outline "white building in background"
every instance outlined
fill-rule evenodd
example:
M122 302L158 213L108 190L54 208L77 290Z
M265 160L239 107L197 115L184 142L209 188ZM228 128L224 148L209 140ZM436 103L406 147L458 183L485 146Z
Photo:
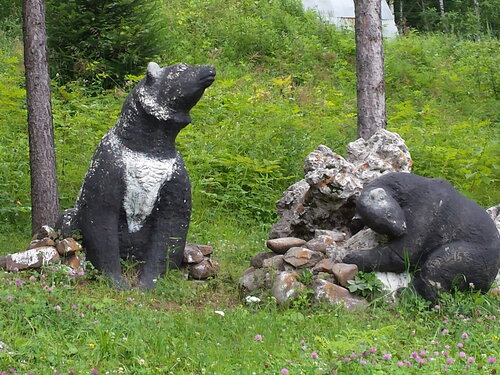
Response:
M354 29L354 18L355 20L354 4L354 0L301 0L306 9L313 9L320 13L323 18L339 27L350 28ZM383 36L389 38L393 37L398 35L398 31L395 23L394 16L385 0L381 0L382 7L381 11L382 15Z

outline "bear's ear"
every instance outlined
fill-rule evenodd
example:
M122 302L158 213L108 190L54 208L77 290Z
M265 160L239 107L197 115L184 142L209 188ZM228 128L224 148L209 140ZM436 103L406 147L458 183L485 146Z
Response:
M157 78L159 78L161 70L160 66L156 63L154 62L150 62L147 67L147 83L152 84L154 83Z

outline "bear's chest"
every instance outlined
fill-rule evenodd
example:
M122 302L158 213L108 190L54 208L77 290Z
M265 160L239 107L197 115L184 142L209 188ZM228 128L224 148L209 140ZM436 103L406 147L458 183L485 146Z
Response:
M123 207L127 217L127 222L129 233L138 232L142 227L147 217L151 214L159 195L161 188L165 182L170 181L179 168L178 158L156 158L148 156L142 153L138 153L127 149L122 149L123 175L125 186L125 192L123 202Z

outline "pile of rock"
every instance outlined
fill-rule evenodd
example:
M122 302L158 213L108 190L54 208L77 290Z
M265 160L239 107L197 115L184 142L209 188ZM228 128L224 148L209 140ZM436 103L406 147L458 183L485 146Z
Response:
M311 290L315 299L333 304L343 303L348 309L367 305L367 301L348 292L349 281L354 279L358 270L355 265L343 264L342 260L349 251L372 248L386 241L386 237L368 229L363 229L356 217L355 202L363 187L378 177L390 172L410 172L412 165L411 156L403 140L399 135L381 129L368 140L359 139L348 145L346 159L322 145L306 157L304 168L305 178L289 187L277 203L277 209L280 219L271 229L267 246L271 251L262 252L253 257L248 268L240 280L240 285L252 294L261 289L268 289L280 304L286 303L307 290ZM382 283L387 294L392 294L398 289L407 286L411 280L409 274L382 273L377 271L376 276ZM500 205L489 208L488 212L500 231ZM497 290L492 290L493 294L499 294Z
M20 271L30 269L38 269L48 264L61 263L65 264L77 272L82 271L84 258L82 246L74 239L70 237L66 238L61 238L55 230L48 226L43 226L33 237L29 245L27 250L7 255L0 257L0 268L9 271Z
M322 145L306 157L304 168L305 178L289 187L277 203L277 208L280 219L271 229L267 246L272 251L259 253L251 261L251 266L240 279L240 283L247 291L252 292L262 288L269 289L279 304L286 303L307 289L313 290L315 300L322 300L333 304L342 303L348 308L363 307L367 305L367 301L350 293L347 288L349 280L353 280L358 271L357 266L340 263L346 252L354 249L369 248L382 241L383 237L370 230L356 227L355 212L355 202L365 184L388 172L411 172L412 159L403 139L397 134L384 130L380 130L368 140L359 139L348 145L346 159ZM389 276L381 274L381 280L387 288L395 288L408 282L408 275Z
M43 226L38 233L34 235L29 245L27 250L22 251L10 254L0 257L0 269L7 271L19 271L33 269L38 269L50 264L64 264L76 273L83 272L84 268L85 253L83 248L74 238L70 237L63 238L59 233L49 226ZM187 243L185 249L183 264L183 268L187 270L188 276L194 279L203 280L216 275L219 271L220 267L218 261L211 258L213 251L212 246Z

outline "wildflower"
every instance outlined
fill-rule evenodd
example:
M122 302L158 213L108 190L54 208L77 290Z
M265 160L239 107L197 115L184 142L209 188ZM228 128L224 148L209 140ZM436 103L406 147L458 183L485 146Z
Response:
M351 361L351 358L347 357L344 357L343 361L346 362L346 363Z
M439 311L441 309L440 305L436 305L435 304L434 309Z
M79 314L81 318L84 318L85 316L86 315L82 312Z
M474 288L475 286L473 282L470 282L469 285L470 288Z
M132 297L128 297L126 301L130 303L134 301L134 300Z
M446 362L449 364L453 364L455 362L453 358L447 358Z
M461 338L463 339L467 339L468 338L468 334L464 332L463 334L462 332Z
M494 363L496 362L496 358L494 357L490 357L489 359L488 357L487 363Z
M312 352L310 356L311 356L312 359L318 359L319 357L318 353L316 352Z
M473 357L469 357L467 360L468 363L474 363L475 362L475 358Z
M36 281L36 277L32 275L32 276L29 277L29 281L33 281L31 282Z
M45 290L49 293L50 293L54 290L50 287L46 287Z
M139 365L141 365L141 366L145 365L145 360L141 358L141 359L138 360Z
M254 336L254 340L257 341L261 341L263 340L263 336L259 334L257 334Z
M446 335L449 334L449 330L445 329L443 329L441 333L442 335Z
M9 295L8 297L7 295L7 302L11 302L13 300L13 296Z
M372 353L376 353L377 352L377 348L375 347L370 347L369 351Z
M94 343L89 343L91 344L88 344L90 349L92 349L96 346L95 345Z
M439 354L439 351L435 351L433 352L434 356L439 356L440 352Z
M95 375L99 374L99 372L95 367L92 371L92 374Z
M53 307L55 308L54 309L57 311L61 311L62 310L61 306L57 305Z
M366 365L367 363L368 362L362 359L358 362L362 365Z
M404 365L404 363L402 361L398 361L397 364L398 367L403 367Z
M71 368L68 372L69 375L76 375L76 371L72 369Z
M460 342L458 343L457 344L458 349L459 348L463 348L464 346L464 344Z
M431 343L436 346L440 345L439 344L439 341L437 341L433 340Z
M464 358L466 357L466 353L462 351L460 352L459 353L459 357Z
M71 308L73 310L77 310L78 308L78 306L76 305L72 305Z
M448 357L449 353L448 351L442 351L441 354L446 357Z
M392 357L393 356L389 353L384 353L382 357L384 360L390 360Z
M289 374L289 370L286 368L282 368L280 372L281 375L287 375Z
M261 299L255 296L246 296L245 301L248 303L256 303L261 302Z
M445 344L445 349L450 349L451 347L451 346L447 344L446 346Z

